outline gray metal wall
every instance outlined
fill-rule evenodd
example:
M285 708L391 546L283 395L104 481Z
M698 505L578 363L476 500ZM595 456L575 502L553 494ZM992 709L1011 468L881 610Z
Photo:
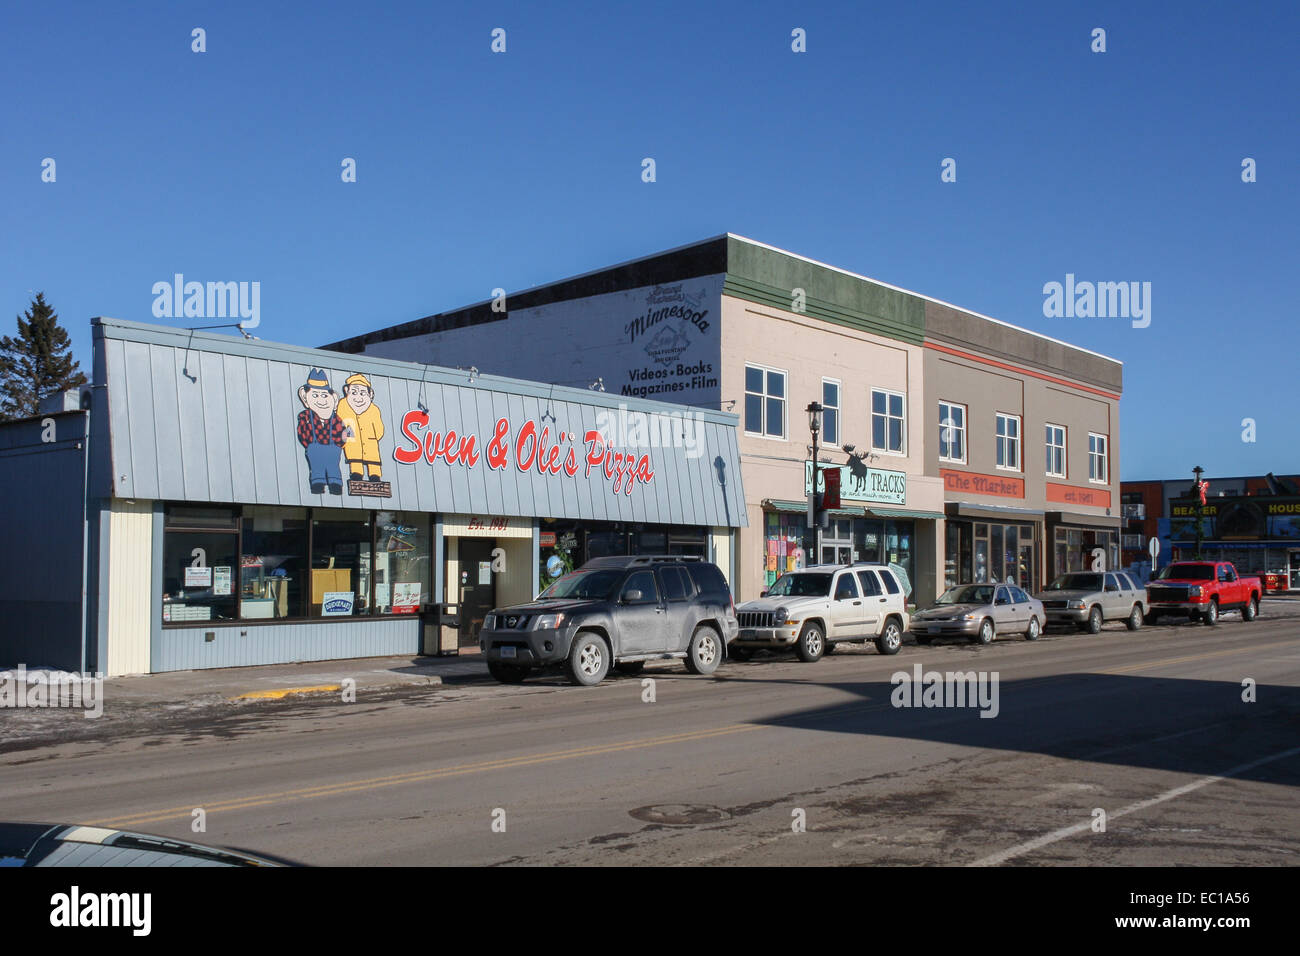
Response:
M413 615L409 620L368 620L364 618L276 625L241 625L162 628L153 641L151 668L153 672L246 666L301 661L317 661L421 653L419 620ZM205 640L208 633L213 633L213 641Z
M86 418L82 412L56 414L0 426L0 495L6 503L5 546L0 549L0 665L50 666L68 670L81 670L81 627L83 548L83 498ZM53 442L42 441L52 428Z
M140 499L417 510L427 512L581 518L712 526L740 526L746 519L735 432L736 415L486 376L470 381L470 374L402 362L249 341L230 336L102 319L95 320L96 349L105 362L111 434L113 496ZM512 440L527 419L568 436L599 427L599 414L617 414L620 403L631 412L685 412L698 417L701 439L699 457L688 457L684 448L639 448L649 454L655 480L618 495L599 470L584 478L586 446L580 438L561 445L562 456L573 447L580 466L576 477L518 471L512 462L499 471L487 467L487 450L497 418L509 418ZM306 458L296 436L299 390L312 367L322 367L336 392L352 372L368 375L387 432L380 443L384 480L391 482L391 499L310 493ZM476 435L480 459L476 466L396 462L393 450L411 445L401 432L402 417L422 403L430 412L429 430ZM538 347L563 348L563 343L538 343Z

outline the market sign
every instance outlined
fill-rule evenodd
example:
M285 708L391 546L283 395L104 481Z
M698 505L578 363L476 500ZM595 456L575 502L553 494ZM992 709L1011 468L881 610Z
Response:
M824 491L824 476L827 471L838 471L840 478L840 499L874 503L905 504L907 479L906 472L872 468L856 462L838 466L821 464L818 469L818 492ZM809 460L805 460L805 496L812 493L812 477L813 463Z

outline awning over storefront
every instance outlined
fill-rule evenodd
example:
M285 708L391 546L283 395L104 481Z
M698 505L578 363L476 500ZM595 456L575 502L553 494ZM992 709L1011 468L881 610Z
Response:
M1103 516L1064 512L1046 512L1045 516L1047 523L1077 525L1087 527L1101 527L1109 529L1119 529L1122 524L1122 518L1118 516Z
M808 505L806 501L774 499L764 499L761 504L764 509L783 513L796 514L807 514ZM832 518L857 518L866 516L866 509L860 507L847 506L837 509L832 509L828 512Z
M964 502L948 502L945 506L946 516L953 517L985 518L995 520L1026 521L1043 521L1045 512L1041 511L1003 506L976 504Z
M874 505L869 507L845 505L840 508L828 511L832 518L854 518L869 517L885 519L910 519L933 520L943 519L945 515L939 512L903 509L892 509ZM784 513L807 514L807 502L801 501L774 499L764 499L762 505L765 509Z
M734 414L414 363L291 346L209 332L99 318L93 321L97 384L102 374L108 414L92 416L92 426L101 429L95 451L112 453L92 474L99 495L121 499L392 510L479 516L549 517L714 527L743 527L747 520Z
M869 515L880 518L901 519L939 520L946 518L943 512L902 509L890 509L877 506L873 506L867 509Z

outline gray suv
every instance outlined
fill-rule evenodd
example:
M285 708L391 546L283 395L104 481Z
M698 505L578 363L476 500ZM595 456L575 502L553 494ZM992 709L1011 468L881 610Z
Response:
M690 673L712 674L724 657L727 644L739 630L730 589L719 567L696 558L680 556L620 556L592 559L577 571L557 580L531 603L495 610L485 619L479 641L492 676L504 683L520 683L534 670L558 663L573 683L590 686L600 683L612 667L624 673L637 674L648 660L683 659Z

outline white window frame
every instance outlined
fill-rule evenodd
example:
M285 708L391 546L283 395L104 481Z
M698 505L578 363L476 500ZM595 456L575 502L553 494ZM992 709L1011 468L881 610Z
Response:
M967 427L969 420L969 409L965 404L943 400L940 400L939 437L939 460L960 464L966 464L968 460L968 440ZM958 458L950 457L943 455L943 431L944 427L951 427L960 434L962 456ZM962 426L946 426L944 422L945 418L943 409L946 405L949 409L960 408L962 413Z
M749 431L746 423L744 432L746 436L785 442L789 440L788 417L790 394L790 378L788 370L761 365L753 362L745 362L745 368L763 371L763 393L749 392L746 382L742 382L746 399L751 395L762 395L762 431ZM769 399L776 397L767 394L767 377L769 373L776 373L782 376L785 384L784 395L779 399L782 404L782 435L769 434L767 412ZM742 421L745 417L745 410L742 406Z
M907 427L907 396L905 392L882 388L870 388L869 411L871 417L870 432L871 450L877 453L897 457L906 457L908 444ZM900 433L903 447L899 450L892 450L887 447L880 447L875 444L874 420L877 414L874 410L874 396L877 392L886 395L885 432L885 442L889 440L889 422L892 416L888 412L889 405L888 398L893 395L902 398L902 411Z
M1109 435L1089 432L1089 483L1104 485L1109 485ZM1094 463L1099 460L1101 462L1103 474L1100 478L1095 477ZM1099 439L1101 447L1100 453L1093 451L1093 439Z
M1045 434L1045 449L1049 451L1059 447L1061 454L1061 471L1054 471L1047 467L1045 472L1046 476L1064 479L1068 478L1068 429L1064 426L1049 422L1045 424L1045 429L1058 429L1061 434L1061 444L1058 446L1048 442Z
M843 398L843 386L840 380L826 377L822 377L822 391L821 400L824 410L831 409L835 410L836 430L836 435L833 439L825 434L825 416L823 412L823 435L828 444L832 444L839 447L843 430L843 414L842 410ZM825 388L827 384L835 386L836 391L837 403L833 405L828 405L825 400Z
M1022 416L1012 413L995 412L995 466L997 470L1019 473L1023 472L1023 423ZM997 444L1004 441L1009 443L1015 441L1017 465L1013 467L1003 464L997 464ZM1003 419L1014 420L1016 424L1016 436L1013 438L1009 436L997 434L997 427Z

